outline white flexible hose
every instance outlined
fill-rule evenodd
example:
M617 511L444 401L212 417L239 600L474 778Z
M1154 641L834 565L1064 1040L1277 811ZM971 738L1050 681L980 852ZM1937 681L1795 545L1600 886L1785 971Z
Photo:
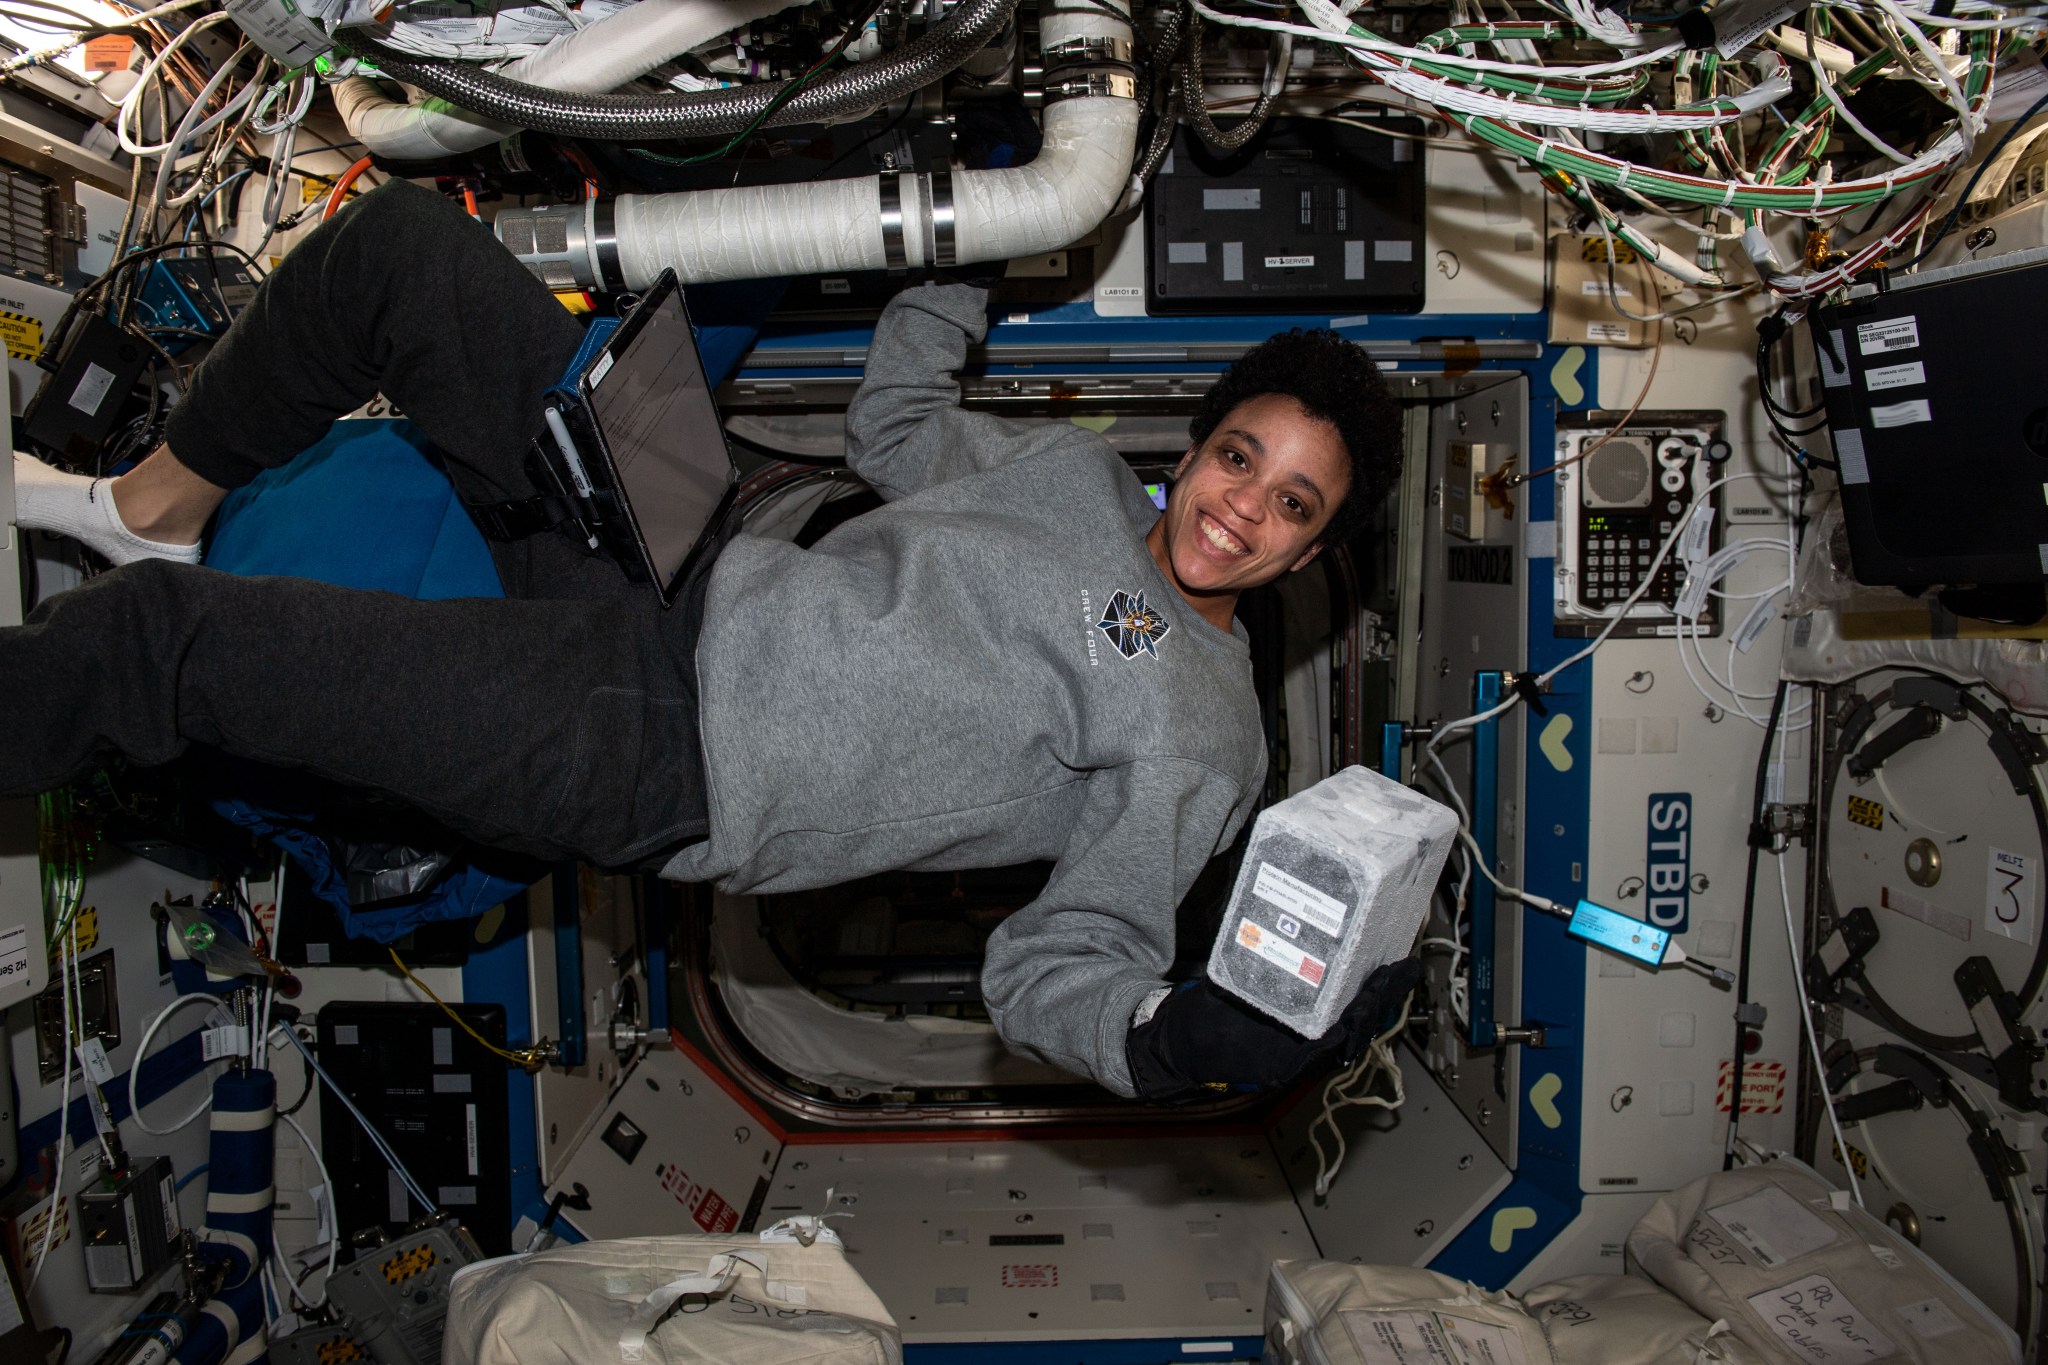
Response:
M619 198L615 211L620 267L628 289L643 289L668 265L687 283L886 268L878 177ZM1063 248L1099 225L1123 189L1135 148L1138 113L1130 99L1067 100L1045 111L1043 148L1027 166L953 173L958 263L997 261ZM903 246L910 267L928 266L924 231L931 215L920 178L905 177Z
M790 7L792 0L641 0L502 68L502 76L566 93L594 94L612 91L720 35ZM393 102L366 78L350 78L333 89L335 104L350 134L373 153L397 159L430 159L483 147L517 130L435 99L411 105Z
M615 210L619 265L627 289L644 289L668 266L685 284L887 267L882 224L880 179L867 178L618 198ZM1138 112L1132 99L1084 96L1055 103L1043 112L1043 147L1030 164L1011 168L957 171L951 175L957 264L1000 261L1065 247L1097 227L1122 194L1135 152ZM935 264L926 250L932 228L929 176L901 176L902 248L910 268ZM1040 39L1047 48L1074 37L1129 37L1128 23L1104 10L1074 6L1045 14Z

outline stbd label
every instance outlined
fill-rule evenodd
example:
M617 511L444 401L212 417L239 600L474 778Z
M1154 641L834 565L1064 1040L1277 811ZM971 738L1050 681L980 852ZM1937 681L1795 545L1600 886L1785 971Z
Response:
M1648 797L1645 883L1648 889L1647 917L1648 923L1676 934L1686 932L1689 923L1691 806L1691 793L1655 793Z

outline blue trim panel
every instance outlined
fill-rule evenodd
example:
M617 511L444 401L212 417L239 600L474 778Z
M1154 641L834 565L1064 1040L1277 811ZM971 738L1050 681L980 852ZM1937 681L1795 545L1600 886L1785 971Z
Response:
M905 1365L1167 1365L1171 1362L1221 1362L1259 1359L1264 1350L1263 1336L1239 1337L1210 1337L1193 1334L1168 1339L906 1344L904 1350ZM1216 1346L1227 1343L1230 1350L1183 1351L1188 1344Z
M1331 313L1154 318L1098 317L1089 301L1033 308L1026 319L1013 321L1019 312L1006 308L994 316L986 344L1076 347L1127 346L1138 352L1113 362L1114 367L1176 365L1206 369L1207 363L1182 361L1173 349L1194 344L1240 344L1247 347L1291 327L1324 328L1341 316L1347 324L1335 329L1352 341L1523 341L1543 345L1548 332L1545 313L1493 314L1335 315ZM872 340L872 327L866 324L770 323L757 340L746 369L750 373L772 366L778 350L861 350ZM1509 362L1519 364L1547 364L1558 352L1548 349L1543 361Z
M146 1106L207 1069L210 1064L203 1059L199 1028L155 1049L143 1062L136 1086L137 1096ZM60 1133L60 1113L55 1108L46 1115L18 1127L19 1146L25 1157L55 1143ZM88 1101L79 1086L74 1084L69 1127L74 1148L80 1144L80 1134L90 1141L95 1130ZM128 1101L128 1072L122 1072L103 1091L116 1122L127 1120L131 1113Z
M647 986L646 1027L658 1033L666 1033L670 1024L670 1011L668 937L673 905L680 893L663 881L658 874L649 874L644 880L643 962Z
M1398 721L1383 722L1380 751L1380 773L1397 783L1403 780L1406 727L1404 722Z
M525 937L530 919L531 894L524 890L504 905L504 915L489 943L473 945L461 972L465 1002L498 1004L504 1008L508 1046L517 1046L535 1041L536 1035L530 1002L528 960ZM515 1067L508 1067L506 1124L510 1177L510 1209L519 1210L540 1197L535 1077Z
M569 1069L585 1063L587 1029L584 1015L581 913L577 864L566 862L553 867L551 881L559 1039L559 1065Z
M1587 947L1570 936L1564 920L1516 906L1522 918L1522 1022L1546 1028L1546 1047L1521 1052L1515 1179L1431 1262L1430 1268L1492 1288L1503 1287L1576 1218L1584 1200L1580 1186ZM1550 715L1525 714L1523 886L1567 906L1584 896L1590 813L1591 660L1561 673L1544 699ZM1530 459L1555 449L1558 410L1597 406L1597 348L1583 348L1579 365L1564 364L1571 348L1547 347L1541 359L1521 365L1530 378ZM1554 558L1528 558L1525 584L1530 672L1551 668L1584 646L1584 640L1556 638L1553 629ZM1555 520L1554 477L1545 475L1523 486L1525 514L1531 524ZM1546 732L1567 760L1562 770L1543 753ZM1569 401L1556 392L1560 376L1568 384Z

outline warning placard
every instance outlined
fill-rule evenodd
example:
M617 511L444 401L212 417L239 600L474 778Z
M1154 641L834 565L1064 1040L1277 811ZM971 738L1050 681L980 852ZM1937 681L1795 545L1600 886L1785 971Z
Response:
M1059 1281L1058 1266L1049 1264L1004 1265L1001 1272L1001 1283L1004 1288L1057 1288Z
M22 313L0 310L0 339L4 344L8 357L18 359L33 359L41 352L43 341L43 327L40 320Z
M1744 1064L1742 1114L1776 1114L1783 1111L1787 1084L1787 1068L1785 1063L1777 1061L1749 1060ZM1716 1109L1722 1113L1731 1113L1730 1095L1734 1066L1732 1061L1724 1060L1720 1063L1716 1093Z

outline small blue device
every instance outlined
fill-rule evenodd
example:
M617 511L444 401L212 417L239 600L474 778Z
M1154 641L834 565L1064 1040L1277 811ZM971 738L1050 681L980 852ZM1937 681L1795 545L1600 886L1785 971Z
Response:
M1672 936L1670 932L1581 898L1568 924L1568 933L1590 943L1652 967L1663 965Z

